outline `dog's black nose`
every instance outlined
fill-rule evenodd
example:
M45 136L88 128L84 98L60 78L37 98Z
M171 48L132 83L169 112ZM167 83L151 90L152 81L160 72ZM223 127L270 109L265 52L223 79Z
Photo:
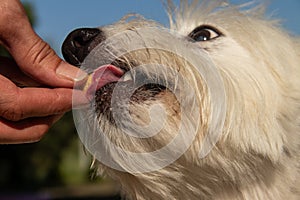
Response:
M78 66L80 66L85 58L91 51L95 46L105 39L103 33L100 29L94 28L80 28L82 29L77 29L73 31L68 35L63 43L62 48L62 53L66 61L73 65Z

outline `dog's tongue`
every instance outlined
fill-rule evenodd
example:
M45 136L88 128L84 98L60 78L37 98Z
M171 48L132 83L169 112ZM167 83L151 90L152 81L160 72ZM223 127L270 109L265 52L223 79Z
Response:
M87 98L90 100L92 99L96 91L103 87L104 86L109 83L116 82L123 76L124 72L119 68L113 65L103 65L105 66L101 66L94 70L94 72L90 75L84 88L84 90L86 93Z

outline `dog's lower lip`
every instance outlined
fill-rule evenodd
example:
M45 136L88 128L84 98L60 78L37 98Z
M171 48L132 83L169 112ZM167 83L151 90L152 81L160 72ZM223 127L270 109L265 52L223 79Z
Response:
M124 74L124 71L118 67L113 65L103 65L94 70L94 72L90 75L86 84L84 88L85 94L86 92L86 97L90 100L92 99L96 91L100 89L107 84L119 81Z

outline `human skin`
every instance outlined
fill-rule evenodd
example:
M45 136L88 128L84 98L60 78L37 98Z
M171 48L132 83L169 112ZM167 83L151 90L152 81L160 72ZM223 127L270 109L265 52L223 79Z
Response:
M0 44L8 50L13 58L11 59L0 57L0 144L23 143L39 141L47 131L64 113L68 111L74 106L82 106L89 103L81 91L72 90L75 81L84 83L86 78L86 74L75 67L70 65L59 58L51 47L40 38L34 31L31 26L21 3L17 0L1 0L0 5ZM71 98L73 94L76 98ZM72 105L72 99L74 100Z

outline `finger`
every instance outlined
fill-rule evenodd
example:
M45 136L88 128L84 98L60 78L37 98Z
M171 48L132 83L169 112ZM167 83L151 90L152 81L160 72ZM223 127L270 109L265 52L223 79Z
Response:
M46 88L21 88L12 96L16 96L15 97L14 101L10 101L1 105L0 110L2 111L1 116L9 120L14 121L18 121L26 118L33 117L40 117L52 115L61 114L72 109L72 106L82 106L88 104L88 101L82 91L74 90L66 88L56 88L52 89ZM74 94L77 98L72 98Z
M38 87L42 86L42 84L34 80L28 76L23 73L16 64L13 60L5 57L0 57L0 74L6 77L16 84L17 86L22 87Z
M71 109L73 103L73 107L78 107L89 104L89 103L84 94L84 92L77 90L73 90L69 88L19 88L8 79L0 75L0 94L0 116L12 121L17 121L25 118L32 117L37 117L53 115L63 113Z
M82 81L86 78L86 74L77 68L66 63L59 58L51 47L40 38L33 30L20 2L15 0L3 0L0 6L1 12L2 10L0 21L0 39L3 44L9 51L14 58L19 67L27 74L39 82L48 85L56 87L73 87L74 81Z
M36 142L40 140L46 133L53 124L60 119L62 115L55 115L57 116L52 116L40 118L31 118L17 122L12 122L2 118L0 118L0 144L8 144L29 143Z
M73 87L74 82L78 82L86 80L87 74L81 71L80 69L69 64L60 59L49 45L39 38L34 32L24 35L25 41L24 39L11 44L11 48L9 50L18 65L22 70L25 73L39 82L50 86L57 87Z
M69 64L60 59L47 43L43 42L37 35L33 35L36 36L31 40L26 40L21 44L17 44L13 46L10 50L19 67L28 75L35 79L39 82L50 86L57 87L73 87L74 82L78 82L86 80L87 74L81 71L80 69ZM26 46L25 50L19 50L21 45Z

